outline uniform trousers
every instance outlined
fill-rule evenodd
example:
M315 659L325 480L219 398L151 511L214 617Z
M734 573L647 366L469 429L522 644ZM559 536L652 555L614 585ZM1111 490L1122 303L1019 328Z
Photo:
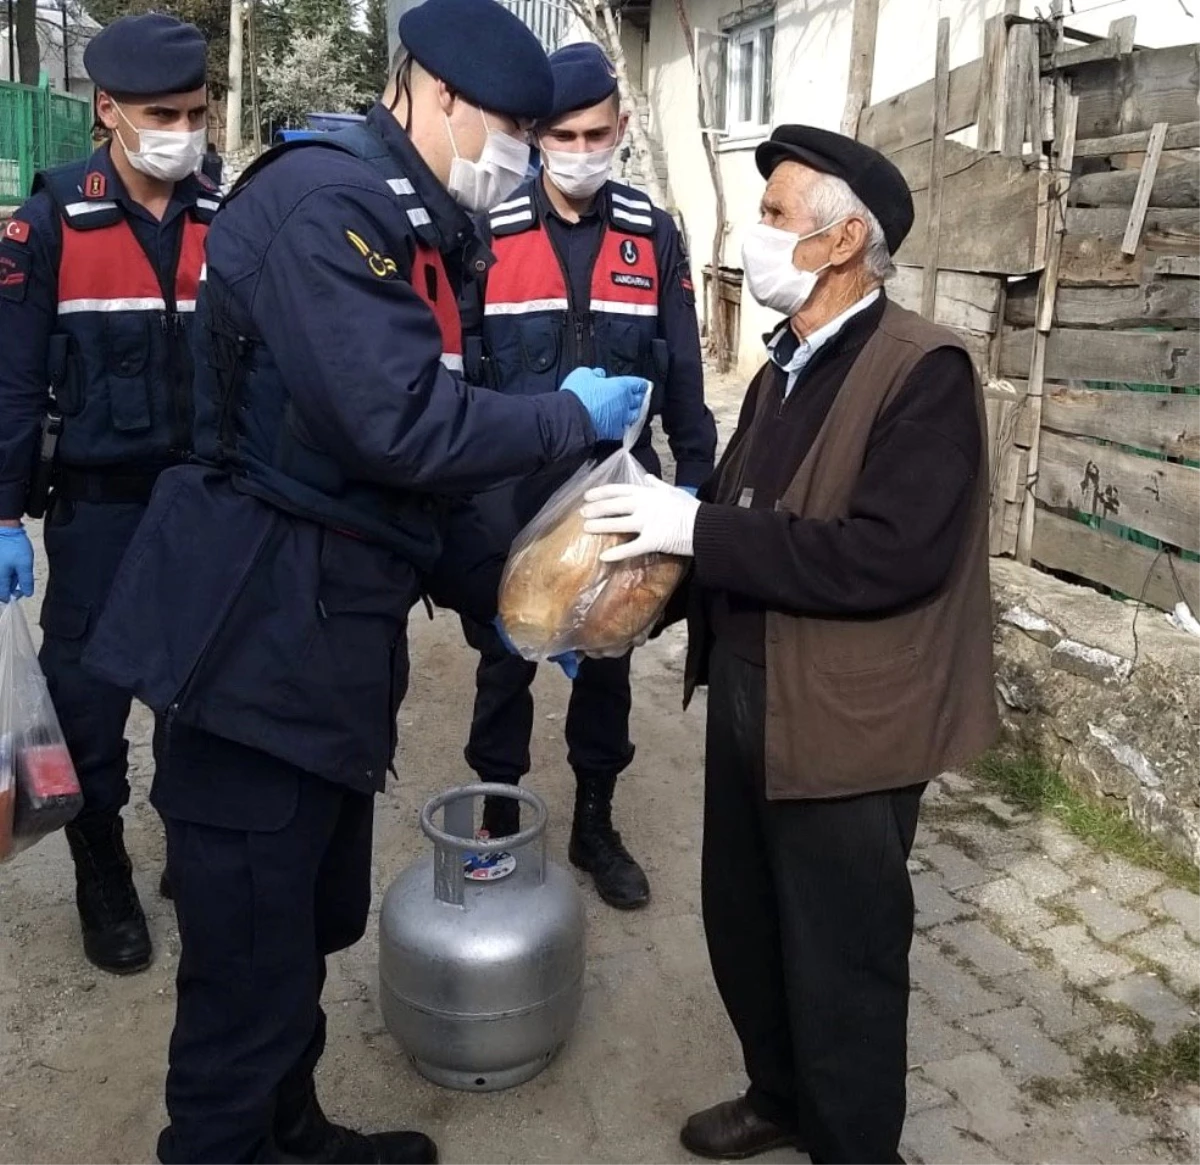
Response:
M327 955L351 945L363 936L369 909L373 796L325 780L256 750L180 725L164 730L152 801L163 817L181 944L175 1024L170 1043L166 1104L170 1122L158 1141L161 1162L237 1162L282 1160L273 1135L274 1127L288 1127L305 1106L325 1039L325 1017L320 1005Z
M78 820L117 813L129 800L128 743L124 734L131 706L131 694L93 676L79 662L125 553L147 507L139 503L97 503L54 498L45 524L43 536L50 575L40 617L44 635L39 657L59 721L83 791L84 807Z
M734 655L718 640L710 661L702 871L703 920L716 984L742 1045L750 1086L746 1097L756 1113L794 1133L814 1162L888 1163L900 1161L898 1147L905 1114L906 1035L909 988L908 957L914 925L914 904L907 866L924 785L832 800L767 800L764 781L765 670Z
M467 643L481 653L477 671L474 711L465 756L468 764L483 780L515 784L531 769L530 746L534 709L531 687L538 665L508 651L493 628L462 618ZM631 708L630 653L614 659L583 658L572 686L565 728L569 764L578 775L616 775L632 762L635 749L629 738L629 717Z

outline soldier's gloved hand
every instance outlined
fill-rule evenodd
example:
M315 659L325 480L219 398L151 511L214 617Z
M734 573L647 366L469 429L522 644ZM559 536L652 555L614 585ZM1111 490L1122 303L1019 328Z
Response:
M604 369L580 367L571 372L561 384L560 391L568 391L577 396L590 415L598 440L621 441L627 428L638 419L650 383L641 377L627 376L607 377Z
M6 602L12 598L33 596L34 591L33 565L34 561L33 549L23 526L0 526L0 601Z
M567 652L550 658L549 662L557 664L569 680L573 680L577 677L582 656L577 652ZM506 650L515 655L521 655L508 636L504 628L500 617L496 615L492 625Z

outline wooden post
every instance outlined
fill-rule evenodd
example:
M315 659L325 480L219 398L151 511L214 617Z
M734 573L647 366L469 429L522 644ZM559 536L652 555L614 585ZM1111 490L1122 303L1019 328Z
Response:
M841 128L843 134L852 138L857 136L859 122L862 110L869 105L872 86L878 22L879 0L854 0L850 69L846 101Z
M998 152L1002 146L1004 120L1007 31L1004 14L988 18L985 27L984 39L983 72L981 80L977 146L984 152Z
M1030 87L1039 84L1036 63L1038 56L1037 40L1034 30L1030 25L1018 24L1010 28L1008 34L1007 59L1001 150L1006 157L1022 157L1028 113Z
M1168 128L1168 122L1157 122L1152 127L1135 194L1121 247L1123 254L1134 255L1137 251Z
M928 195L927 243L922 283L922 313L931 323L935 319L944 179L945 137L949 106L949 47L950 19L944 16L938 22L935 73L935 81Z
M1047 339L1052 326L1063 235L1065 231L1066 209L1074 157L1079 101L1076 95L1066 92L1057 137L1057 165L1051 196L1046 209L1049 223L1046 266L1041 277L1026 402L1029 411L1030 445L1027 458L1027 481L1022 503L1016 550L1017 559L1024 564L1030 564L1036 509L1035 486L1038 472Z
M1136 15L1130 15L1111 22L1108 31L1107 39L1114 45L1119 53L1126 54L1132 52L1135 46Z

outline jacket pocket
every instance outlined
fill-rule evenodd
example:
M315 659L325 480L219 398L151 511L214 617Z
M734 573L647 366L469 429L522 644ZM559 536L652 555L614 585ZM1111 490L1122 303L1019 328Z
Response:
M610 376L637 375L654 380L652 365L644 348L642 328L638 323L618 320L608 320L605 329L607 341L601 354L601 360Z
M143 433L151 428L150 389L148 371L151 341L151 321L143 315L123 315L117 313L106 322L105 341L106 377L109 389L111 421L115 430L124 433Z
M40 624L46 636L67 641L77 641L82 639L88 630L91 610L89 606L58 599L44 601L40 617Z
M545 373L556 367L559 360L560 340L558 324L553 320L542 318L534 318L521 321L519 325L519 338L522 362L525 370L540 373Z

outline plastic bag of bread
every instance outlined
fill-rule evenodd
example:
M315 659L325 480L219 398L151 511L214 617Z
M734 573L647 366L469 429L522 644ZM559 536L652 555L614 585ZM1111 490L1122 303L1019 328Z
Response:
M0 606L0 862L16 854L72 820L83 807L82 792L48 690L19 600L12 600Z
M552 495L512 544L501 582L498 611L506 635L525 659L541 660L572 650L594 657L616 657L645 641L686 570L686 559L665 555L648 555L615 564L600 562L601 552L630 539L630 535L594 535L585 533L581 510L587 490L604 484L644 484L649 476L629 452L644 424L651 396L647 391L642 417L626 432L621 449L601 462L585 465Z

